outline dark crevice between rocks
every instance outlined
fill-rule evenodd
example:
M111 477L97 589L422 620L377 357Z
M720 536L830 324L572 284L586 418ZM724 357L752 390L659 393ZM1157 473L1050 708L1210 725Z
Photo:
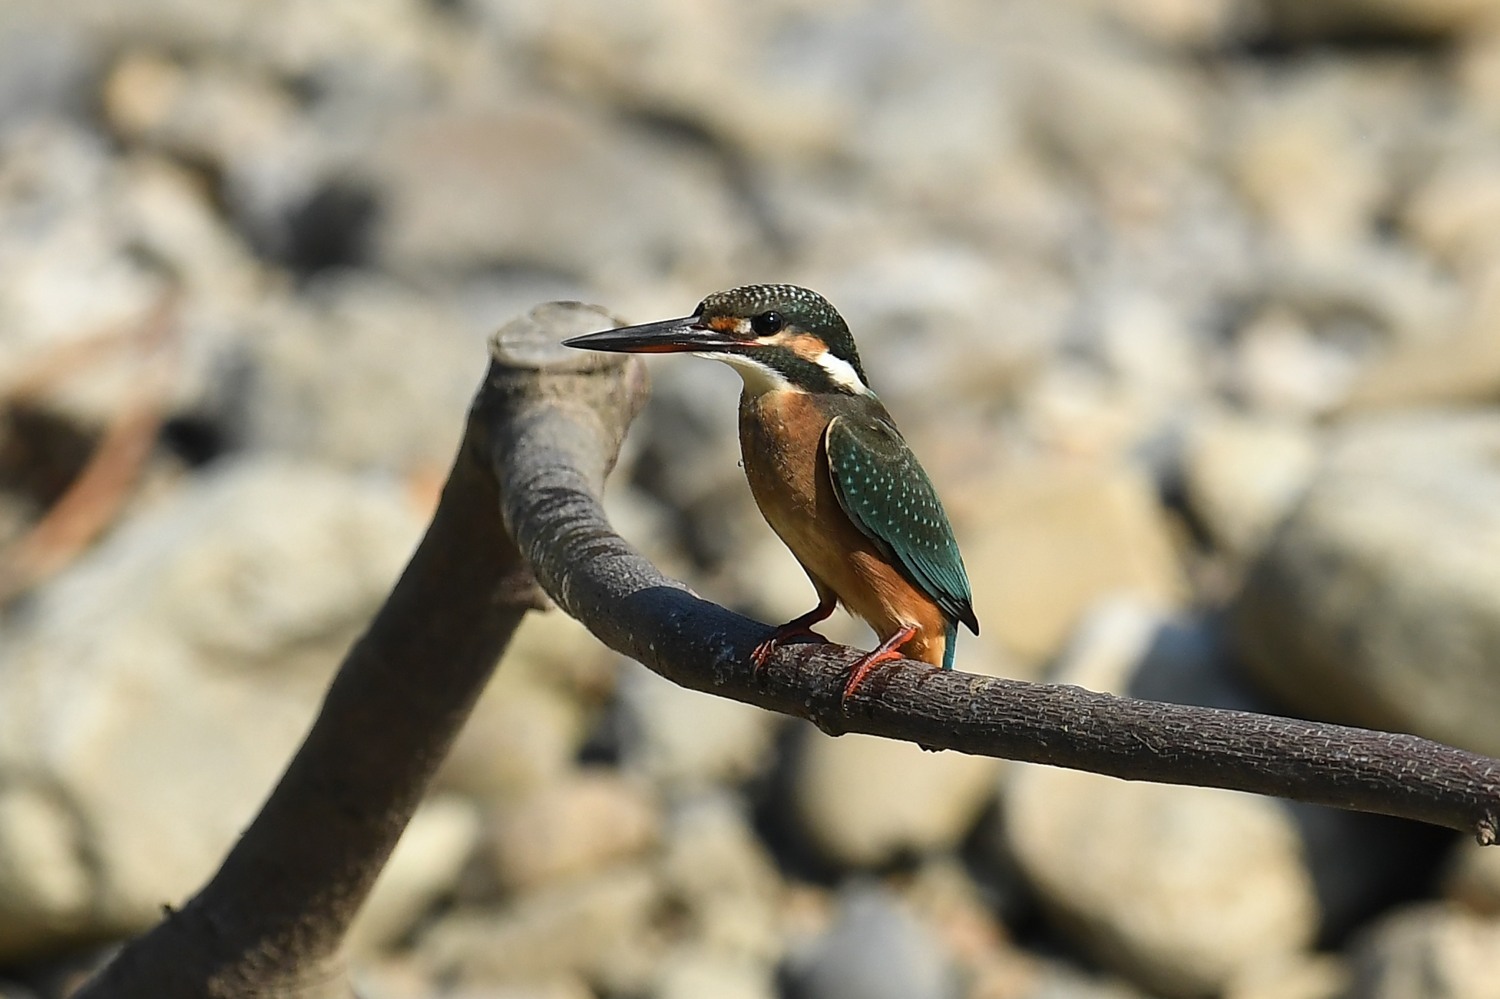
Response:
M214 388L193 408L167 414L158 435L158 447L190 469L199 469L244 447L246 432L256 396L256 366L244 352L236 351L221 361L215 373Z
M1042 915L1037 897L1011 853L1005 837L1005 816L1003 795L997 795L986 807L958 849L958 858L988 909L1013 937L1038 935L1041 931Z
M1299 803L1286 804L1312 852L1325 854L1307 865L1320 909L1320 932L1316 945L1321 949L1339 951L1374 918L1405 903L1430 899L1438 895L1439 882L1447 860L1460 836L1451 830L1390 816L1349 812Z
M198 414L185 414L168 418L163 424L160 434L160 444L189 468L198 468L210 463L232 449L231 435L223 424L210 416Z
M607 702L597 716L576 756L576 762L580 767L599 766L620 767L629 755L629 747L640 744L642 738L638 718L628 707L618 693Z
M1267 63L1282 63L1322 56L1365 58L1414 57L1439 60L1449 58L1455 47L1455 39L1447 35L1366 24L1340 27L1305 33L1273 30L1253 31L1233 40L1224 53L1227 57Z
M793 805L793 787L806 741L812 734L805 725L786 725L778 731L773 757L774 763L764 775L750 782L745 790L751 809L752 826L786 877L830 888L839 884L841 870L825 858L807 838L798 826Z
M380 195L372 184L360 178L342 176L325 179L307 196L284 211L280 217L262 226L252 225L246 235L254 249L262 258L287 269L301 285L329 271L366 267L375 262L378 231L383 212Z
M98 440L97 430L82 427L64 415L42 406L26 402L16 402L0 409L0 491L16 494L40 508L47 508L67 490L92 455Z
M329 181L317 190L296 209L287 220L287 244L283 261L298 276L305 279L328 270L369 265L374 257L375 234L381 215L381 205L376 191L364 182L347 178Z

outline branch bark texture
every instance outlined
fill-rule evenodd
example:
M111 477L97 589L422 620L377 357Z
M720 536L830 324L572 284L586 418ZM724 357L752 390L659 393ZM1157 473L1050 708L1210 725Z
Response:
M757 674L749 664L752 649L771 629L697 597L681 583L666 577L610 529L592 484L617 443L613 436L592 436L581 427L567 405L539 399L536 408L511 425L491 427L493 468L501 484L506 524L540 583L555 600L606 644L683 686L809 719L828 733L861 732L911 741L926 747L1074 768L1126 779L1218 787L1409 818L1468 832L1484 844L1495 842L1500 814L1500 761L1412 736L1243 712L1123 698L1077 688L942 671L906 659L883 667L845 705L840 696L858 650L823 644L786 645Z

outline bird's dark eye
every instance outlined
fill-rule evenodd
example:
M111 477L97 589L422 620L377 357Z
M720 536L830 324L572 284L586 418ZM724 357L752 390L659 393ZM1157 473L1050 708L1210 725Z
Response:
M784 319L777 311L769 311L756 315L751 321L752 331L758 336L763 337L772 335L782 330L784 326Z

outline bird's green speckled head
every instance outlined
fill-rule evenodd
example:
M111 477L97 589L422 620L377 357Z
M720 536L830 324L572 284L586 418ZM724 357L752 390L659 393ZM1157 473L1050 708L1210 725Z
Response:
M851 368L863 386L868 384L853 338L843 318L826 298L806 288L785 284L761 284L741 287L709 295L699 306L696 314L711 327L727 323L748 323L752 333L769 335L759 338L776 340L769 349L779 347L799 360L817 365L816 358L819 348ZM798 337L810 338L817 343L797 343Z
M849 328L832 304L812 290L788 284L759 284L714 293L705 298L691 316L583 336L566 341L568 345L592 349L637 352L689 352L727 362L739 370L751 394L780 389L863 395L871 392Z

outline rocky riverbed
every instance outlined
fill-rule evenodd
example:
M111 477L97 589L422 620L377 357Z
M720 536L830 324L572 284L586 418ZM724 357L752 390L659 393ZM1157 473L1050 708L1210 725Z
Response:
M1494 755L1500 748L1500 4L1479 0L645 0L131 0L6 0L0 26L0 998L51 999L109 942L149 925L212 871L301 738L336 662L382 599L430 514L495 327L540 300L583 298L637 321L682 314L711 290L774 279L825 293L850 321L872 380L940 487L966 556L984 636L961 644L959 669L1408 731ZM844 736L673 687L554 614L530 618L376 890L351 942L351 966L366 999L1190 999L1490 999L1500 978L1500 857L1439 830L1226 792L1135 784ZM662 359L608 496L617 528L702 594L770 622L807 610L812 589L756 513L736 461L733 372L689 359ZM870 636L840 615L827 633L858 645Z

